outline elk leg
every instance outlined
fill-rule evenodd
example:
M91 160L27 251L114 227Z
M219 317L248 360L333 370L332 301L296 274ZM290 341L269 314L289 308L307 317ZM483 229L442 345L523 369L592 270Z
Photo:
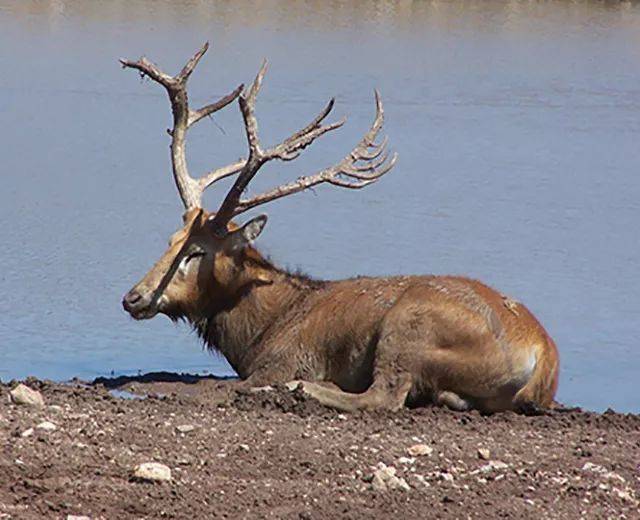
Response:
M471 409L472 405L466 400L462 398L457 394L453 392L449 391L442 391L438 393L436 400L436 404L442 406L446 406L451 409L457 411L466 411Z
M375 381L368 390L360 394L351 393L336 389L330 388L318 383L302 381L292 381L286 384L292 390L301 386L304 392L326 406L348 412L363 410L383 409L397 411L403 407L413 383L411 375L403 372L391 385L386 381Z

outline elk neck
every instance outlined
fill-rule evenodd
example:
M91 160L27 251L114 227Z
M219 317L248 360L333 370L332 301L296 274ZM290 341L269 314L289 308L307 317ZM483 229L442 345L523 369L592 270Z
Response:
M258 346L263 338L269 334L269 330L284 319L290 309L298 306L313 292L322 288L326 283L288 272L277 267L261 255L257 250L250 248L244 256L241 267L245 280L223 298L224 306L213 309L209 316L203 320L190 320L208 348L220 352L243 380L250 375L251 367L259 353Z

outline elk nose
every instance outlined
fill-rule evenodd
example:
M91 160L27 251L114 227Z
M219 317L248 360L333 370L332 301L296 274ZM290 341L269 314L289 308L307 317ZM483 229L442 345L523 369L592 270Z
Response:
M125 310L129 312L135 308L138 303L142 300L142 295L134 289L133 289L123 296L122 304Z

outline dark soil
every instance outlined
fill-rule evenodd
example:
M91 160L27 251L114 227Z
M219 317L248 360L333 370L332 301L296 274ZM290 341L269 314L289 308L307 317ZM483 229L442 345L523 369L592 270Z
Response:
M12 404L7 395L12 386L0 384L0 518L65 518L69 515L84 515L93 518L393 518L640 518L640 416L576 411L556 411L536 417L504 413L488 416L429 408L390 413L338 414L296 392L277 389L255 393L236 391L236 382L171 374L153 374L134 378L102 380L92 385L75 382L67 385L28 379L27 384L41 392L47 405L40 409ZM133 479L133 468L143 462L160 462L171 468L172 481L151 483ZM371 479L382 463L393 468L411 489L377 489ZM431 454L410 458L408 447L422 443L433 449ZM145 399L126 399L112 395L113 389L147 395ZM36 428L43 420L55 424L55 431ZM181 434L178 426L192 425L194 430Z

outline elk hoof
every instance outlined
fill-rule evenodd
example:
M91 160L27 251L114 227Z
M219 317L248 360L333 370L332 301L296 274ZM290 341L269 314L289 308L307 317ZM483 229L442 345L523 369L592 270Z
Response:
M298 389L305 391L304 382L300 380L294 380L286 383L285 382L285 386L291 391L294 391Z

